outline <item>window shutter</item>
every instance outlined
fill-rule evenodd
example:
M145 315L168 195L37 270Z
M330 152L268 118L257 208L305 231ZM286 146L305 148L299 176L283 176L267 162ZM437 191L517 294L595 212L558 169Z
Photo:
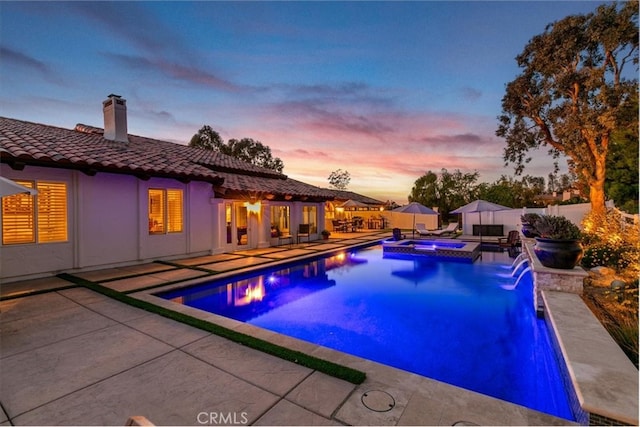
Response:
M164 233L165 228L164 226L165 222L164 213L165 207L164 190L158 189L149 189L149 229L149 233L153 234L160 233Z
M167 192L167 232L183 232L183 194L182 190L168 189Z
M35 243L35 232L34 223L35 219L34 210L34 196L26 194L10 195L2 198L2 244L12 244ZM17 183L29 188L34 188L34 183L29 181L14 181Z
M67 241L67 197L66 184L62 183L38 182L36 186L38 191L37 200L38 243Z

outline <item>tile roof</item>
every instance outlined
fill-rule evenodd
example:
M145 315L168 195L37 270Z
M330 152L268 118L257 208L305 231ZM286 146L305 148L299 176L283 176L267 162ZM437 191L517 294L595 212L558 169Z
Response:
M354 200L363 203L371 205L376 205L380 206L386 203L360 194L345 190L329 189L324 189L333 195L334 199L341 201Z
M331 200L334 196L330 191L295 180L275 171L259 167L220 153L165 141L133 135L129 135L129 143L112 141L105 139L101 128L79 124L72 130L47 125L0 117L0 151L2 162L14 165L20 163L82 170L87 173L106 172L132 174L140 177L161 176L187 181L191 180L206 181L217 185L221 193L269 194L278 197L290 196L323 200Z

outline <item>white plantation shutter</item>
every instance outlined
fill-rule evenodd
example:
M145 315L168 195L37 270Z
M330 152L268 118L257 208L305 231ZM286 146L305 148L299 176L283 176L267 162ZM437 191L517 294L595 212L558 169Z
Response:
M68 240L67 195L67 187L66 183L40 181L36 183L29 181L14 181L19 184L29 188L35 188L39 191L37 197L25 194L18 194L2 198L2 241L3 245L34 243L64 242Z
M37 200L37 225L38 243L67 241L67 197L66 184L62 183L38 182L36 186L38 191Z
M12 244L35 243L35 218L34 201L35 197L27 194L17 194L9 196L2 197L2 243L6 245ZM29 188L34 188L34 183L29 181L15 181L16 183Z
M167 232L182 232L183 226L183 194L182 190L169 189L167 192Z
M149 233L152 234L178 233L183 231L183 191L176 189L149 189Z

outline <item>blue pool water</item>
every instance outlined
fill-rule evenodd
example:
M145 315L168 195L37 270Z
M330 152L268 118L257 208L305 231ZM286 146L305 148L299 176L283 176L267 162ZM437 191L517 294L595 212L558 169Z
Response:
M494 262L479 261L472 263L438 261L421 258L393 259L384 258L381 247L377 246L349 254L343 254L277 270L265 270L259 275L251 277L243 276L161 294L165 298L291 336L295 337L558 416L573 420L544 321L536 318L531 297L532 279L528 272L514 289L516 277L511 277L510 261Z

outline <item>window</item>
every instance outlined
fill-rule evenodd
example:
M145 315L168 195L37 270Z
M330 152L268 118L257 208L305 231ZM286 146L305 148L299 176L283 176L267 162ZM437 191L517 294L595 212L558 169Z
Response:
M19 184L29 188L35 188L39 191L37 196L22 194L2 197L2 241L4 245L16 244L62 242L67 241L68 237L67 216L67 185L63 183L49 182L15 181Z
M149 226L149 233L152 234L178 233L183 231L183 191L174 189L149 189L149 204L148 208Z
M271 237L278 237L282 235L286 235L290 234L290 225L289 227L290 211L289 206L270 206L271 213Z
M233 242L232 237L232 204L226 202L225 207L226 231L226 243L229 244Z
M303 223L310 225L310 233L317 233L317 206L313 205L314 206L308 205L303 207Z

